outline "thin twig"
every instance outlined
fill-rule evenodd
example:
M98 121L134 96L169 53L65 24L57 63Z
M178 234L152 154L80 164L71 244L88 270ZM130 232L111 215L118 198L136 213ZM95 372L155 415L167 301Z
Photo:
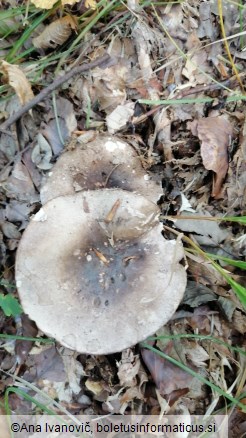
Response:
M107 185L110 178L112 174L115 170L121 163L117 164L116 164L107 176L105 181L104 185L105 189Z
M27 112L32 108L43 100L53 91L71 78L75 75L92 69L103 64L110 60L110 56L107 54L103 56L88 64L85 64L75 67L63 76L56 78L50 85L45 88L37 95L30 101L22 107L7 120L2 124L0 126L0 131L5 131L14 123L19 119Z

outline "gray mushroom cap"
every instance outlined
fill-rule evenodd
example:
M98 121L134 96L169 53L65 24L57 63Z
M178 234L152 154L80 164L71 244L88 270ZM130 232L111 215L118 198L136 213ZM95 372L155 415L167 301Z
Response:
M86 191L70 196L62 196L49 201L33 218L24 233L17 252L16 269L16 282L23 309L43 332L59 341L62 345L82 353L93 354L107 354L117 352L136 344L151 335L171 318L182 298L186 285L186 275L184 267L179 263L183 256L183 248L181 242L165 240L161 234L162 227L158 220L159 210L154 204L139 195L117 189L103 189L99 191Z
M42 204L58 196L73 194L79 191L90 189L113 188L121 188L125 190L134 191L143 195L153 202L157 202L162 193L161 185L151 180L142 167L140 159L134 149L126 142L114 136L99 134L96 139L85 145L78 144L74 150L65 152L60 156L49 174L44 178L40 195Z

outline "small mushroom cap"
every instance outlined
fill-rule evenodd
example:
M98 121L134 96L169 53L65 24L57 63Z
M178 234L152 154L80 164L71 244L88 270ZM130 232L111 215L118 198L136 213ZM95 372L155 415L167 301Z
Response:
M99 191L85 191L75 195L58 197L45 204L32 220L23 234L17 253L16 268L16 282L19 294L24 310L43 332L59 341L63 345L79 352L90 354L107 354L117 352L136 344L151 335L171 318L182 298L186 285L186 273L184 268L179 262L183 256L183 248L181 242L165 240L161 234L162 227L158 220L159 211L157 206L139 195L117 189L103 189Z
M134 149L127 143L116 137L100 134L97 138L86 145L78 145L74 150L63 153L59 158L49 174L49 176L44 178L40 194L42 204L58 196L69 195L82 190L108 188L120 188L131 191L134 191L143 195L153 202L157 202L162 194L161 185L151 180L142 167L140 159Z

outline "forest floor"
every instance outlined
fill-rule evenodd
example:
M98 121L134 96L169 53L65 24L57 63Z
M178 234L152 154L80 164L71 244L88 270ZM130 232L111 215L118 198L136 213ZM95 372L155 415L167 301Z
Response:
M0 3L0 97L0 229L1 262L0 297L0 405L1 413L27 414L45 412L94 415L116 414L175 415L229 414L229 438L237 438L246 434L246 374L245 331L246 284L245 275L246 236L245 232L246 170L245 67L246 51L246 5L241 1L221 0L166 2L101 0L97 3L93 0L61 2L8 0ZM159 206L164 238L183 241L185 258L183 264L188 279L182 301L167 323L157 330L154 338L113 354L83 354L59 344L38 329L25 313L25 302L19 297L15 282L16 252L25 229L44 201L40 193L60 158L80 148L84 150L104 137L127 143L141 164L143 194ZM112 176L118 165L109 170L104 167L104 149L96 158L107 187L115 187ZM76 179L71 190L78 192L88 188ZM93 250L101 264L108 264L102 252ZM160 188L159 202L148 187ZM122 320L120 326L129 324L125 315L118 315ZM90 162L85 179L89 181L92 171ZM95 187L100 189L102 182L97 179ZM57 183L64 195L61 178ZM117 204L110 220L116 214Z

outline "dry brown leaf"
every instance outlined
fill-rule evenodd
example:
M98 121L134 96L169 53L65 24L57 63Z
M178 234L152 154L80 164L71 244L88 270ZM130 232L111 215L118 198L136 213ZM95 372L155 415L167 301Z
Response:
M120 401L122 405L126 403L128 404L132 402L135 399L142 400L144 399L144 395L143 394L138 387L129 387L120 398Z
M35 188L33 182L29 173L24 164L19 160L15 165L12 172L11 176L7 180L5 187L9 198L13 198L22 201L34 202L35 196L36 196L35 192Z
M229 121L227 121L222 115L217 117L212 117L196 120L188 124L189 129L191 129L193 135L196 135L201 141L201 154L204 166L208 170L213 170L216 174L213 184L212 196L216 198L220 197L222 183L226 175L228 168L228 147L230 142L230 138L232 134L232 127Z
M190 343L185 346L185 353L187 358L197 367L206 367L207 365L205 362L209 359L209 355L203 347L195 342L188 342Z
M166 359L160 356L154 352L147 349L142 349L141 352L143 360L146 366L149 370L154 381L161 395L168 394L180 389L189 388L191 384L193 377L183 370L179 368L175 365L171 363ZM168 355L168 350L164 352ZM166 350L170 349L169 345Z
M106 110L107 114L111 113L118 105L124 105L126 98L126 84L129 73L128 61L124 60L117 61L117 65L109 67L105 70L98 68L93 71L94 84L93 88L95 95L93 98L94 100L98 100L101 109ZM117 58L120 55L116 54Z
M32 42L35 47L44 49L47 48L55 48L60 45L64 43L69 37L71 35L72 31L76 29L77 25L75 17L70 16L66 16L56 20L47 26L41 34L37 37L33 38Z
M118 373L117 373L120 383L121 386L128 387L135 387L137 383L137 377L140 367L140 362L139 355L135 356L130 348L122 352L122 356L121 360L118 365Z
M31 156L32 161L38 168L43 170L47 170L52 168L53 164L49 163L52 157L52 151L50 145L41 133L39 133L37 137L37 143L33 148Z
M34 95L32 91L31 86L24 73L17 65L11 64L5 61L2 61L1 65L1 69L4 74L7 78L9 85L13 87L22 105L33 99Z
M134 113L134 108L135 104L131 101L127 101L124 105L118 105L106 118L106 122L108 130L110 134L114 134L115 133L126 125L130 120Z
M219 285L224 286L227 284L224 278L214 267L210 261L204 260L204 258L198 255L194 256L193 254L189 254L188 258L189 270L193 277L195 281L199 281L199 284L212 286L213 285Z
M27 358L28 355L33 345L33 341L28 341L24 339L20 339L15 341L15 352L18 364L23 364ZM37 336L38 330L34 322L29 319L26 314L22 314L21 316L22 336L25 337L31 337L35 338Z

